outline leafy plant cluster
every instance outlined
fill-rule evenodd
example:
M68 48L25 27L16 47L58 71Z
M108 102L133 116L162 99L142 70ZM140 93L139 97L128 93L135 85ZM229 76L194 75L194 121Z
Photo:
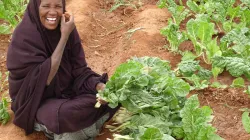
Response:
M3 96L5 95L4 91L6 86L8 86L8 74L10 73L6 72L4 73L0 72L0 93L2 94L2 98L0 102L0 121L2 124L6 124L9 121L10 117L9 113L8 112L8 104L7 97Z
M167 8L172 15L171 19L169 19L167 26L161 29L161 34L166 37L169 43L169 50L176 53L184 53L179 50L180 44L186 41L191 41L194 47L196 57L202 56L204 61L208 64L212 64L212 71L218 74L222 72L225 68L232 76L239 77L243 75L250 79L249 71L250 49L250 33L249 29L250 25L250 14L249 1L245 0L241 0L241 3L238 5L235 4L235 0L188 0L185 7L180 1L178 5L174 0L159 0L158 5L161 8ZM185 29L180 29L180 25L185 23L184 20L188 20L185 26Z
M191 90L195 90L194 89L198 90L203 89L208 87L210 78L212 77L212 72L204 68L199 65L199 61L193 59L197 58L190 52L187 52L187 53L183 55L182 60L177 66L177 69L175 70L177 75L180 76L188 82L189 82L191 86ZM188 56L189 55L191 56Z
M110 127L112 132L117 131L122 135L114 134L115 139L134 139L147 140L151 139L164 140L182 139L187 140L197 140L222 139L217 135L215 133L216 129L212 127L210 123L212 119L212 110L208 107L199 108L199 102L196 94L188 99L186 97L190 90L190 85L179 77L176 77L175 73L170 68L170 63L155 57L144 57L140 58L134 58L119 66L106 85L105 90L98 93L98 96L108 102L111 108L117 107L120 104L128 111L124 113L119 112L117 122L122 125L115 128ZM182 72L183 68L179 68Z
M27 6L28 0L1 0L0 3L0 19L4 21L5 22L0 25L0 34L10 34L19 23L21 20L24 12Z
M110 9L109 12L111 12L122 6L133 7L131 8L137 9L137 6L135 5L142 5L142 4L141 0L114 0L114 4L113 5Z
M0 102L0 122L3 124L5 124L9 121L10 117L10 116L8 112L8 103L6 98L2 97L2 100Z

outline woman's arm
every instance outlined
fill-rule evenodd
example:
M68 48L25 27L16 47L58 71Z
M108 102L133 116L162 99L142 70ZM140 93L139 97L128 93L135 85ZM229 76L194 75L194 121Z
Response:
M61 37L57 46L51 57L51 66L50 71L47 82L46 84L49 85L52 80L57 72L60 65L63 53L70 34L73 30L75 28L74 19L73 15L68 15L70 14L66 13L66 16L70 16L70 18L68 22L65 21L65 14L62 15L61 22Z

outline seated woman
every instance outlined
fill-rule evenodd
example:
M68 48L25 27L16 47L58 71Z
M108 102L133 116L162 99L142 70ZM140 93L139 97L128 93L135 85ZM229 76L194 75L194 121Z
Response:
M8 50L7 59L7 67L10 73L9 78L9 91L12 101L11 108L14 112L15 116L14 120L14 124L24 129L27 135L32 133L34 130L43 131L49 139L64 140L81 140L94 138L98 133L104 122L110 119L118 108L113 109L109 108L105 102L101 100L103 104L99 109L94 108L96 101L96 94L98 90L104 90L106 80L108 79L107 74L99 75L92 71L87 65L79 36L74 24L74 17L68 13L65 13L65 0L30 0L22 21L15 30Z

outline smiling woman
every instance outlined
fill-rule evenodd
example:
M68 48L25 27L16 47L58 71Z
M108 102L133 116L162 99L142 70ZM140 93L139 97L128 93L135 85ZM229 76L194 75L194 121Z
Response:
M15 114L14 124L24 129L26 134L30 134L35 130L44 132L49 138L59 140L81 140L94 138L98 133L104 122L110 119L119 107L112 109L105 104L99 109L94 108L96 101L96 94L98 90L103 90L108 79L107 74L100 75L91 70L87 65L84 52L82 47L80 38L75 27L73 15L65 12L65 0L30 0L26 11L22 21L15 30L7 54L7 67L9 71L9 91L12 101L11 108Z
M63 5L62 0L52 0L54 1L48 0L42 0L40 5L39 8L39 12L40 20L43 25L44 26L48 29L52 30L56 29L59 23L63 13Z

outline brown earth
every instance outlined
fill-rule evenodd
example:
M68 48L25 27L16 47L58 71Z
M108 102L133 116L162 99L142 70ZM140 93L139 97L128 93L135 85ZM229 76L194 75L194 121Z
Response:
M99 73L107 72L111 76L117 66L133 56L156 56L171 62L173 69L180 60L181 56L169 52L162 47L168 42L160 35L159 30L167 24L168 18L172 15L165 9L159 9L156 5L157 0L141 0L142 3L134 2L138 9L134 9L130 7L120 7L112 13L108 11L112 4L112 0L73 0L67 0L67 9L74 14L76 26L81 37L87 60L90 67L95 71ZM243 93L243 89L225 88L227 89L218 89L208 88L208 89L194 92L199 94L201 105L208 105L214 110L214 118L212 124L218 129L217 133L226 140L250 140L250 135L246 133L242 126L241 117L242 113L239 109L249 107L250 109L250 101L248 96ZM36 132L26 137L22 130L10 122L6 125L0 126L0 140L46 140L45 136L41 133ZM9 42L9 36L4 35L0 35L0 67L2 72L6 71L5 61L6 63L6 52ZM225 72L219 76L218 81L228 85L232 83L233 78L226 72ZM103 130L104 134L96 139L98 140L104 140L112 135L107 130ZM182 48L192 50L192 44L189 42L180 44ZM13 118L13 112L10 111L12 120ZM135 32L129 32L132 28Z

